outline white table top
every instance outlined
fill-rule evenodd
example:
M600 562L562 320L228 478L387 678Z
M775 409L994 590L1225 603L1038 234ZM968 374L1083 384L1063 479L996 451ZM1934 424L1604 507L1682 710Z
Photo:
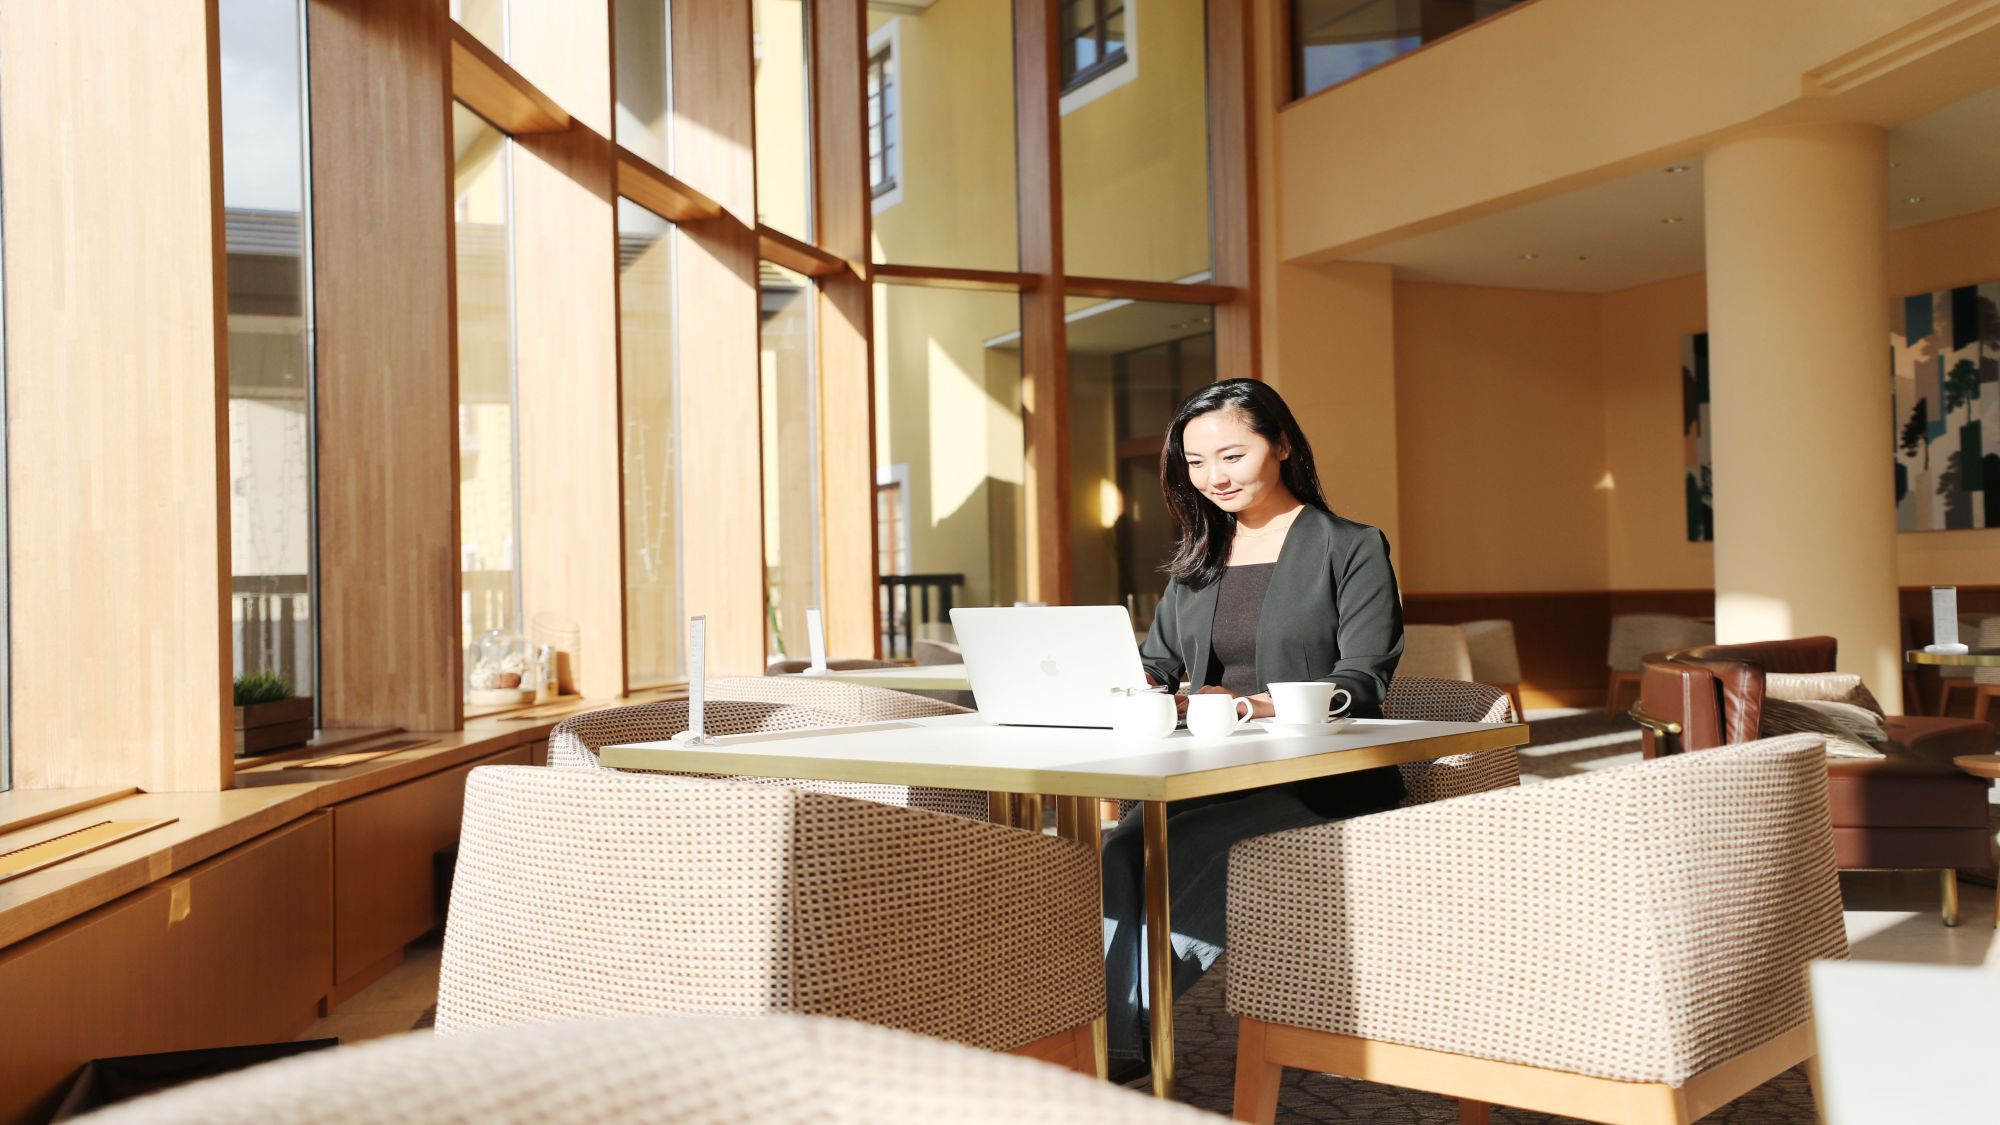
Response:
M1254 723L1225 738L1197 739L1184 729L1165 739L1136 741L1099 729L996 726L970 714L805 731L723 736L702 747L656 742L602 747L602 763L615 768L804 778L1137 800L1178 800L1445 756L1522 745L1528 741L1527 725L1361 719L1338 734L1280 732Z
M810 677L897 690L970 691L970 683L963 664L946 664L867 669L834 670Z

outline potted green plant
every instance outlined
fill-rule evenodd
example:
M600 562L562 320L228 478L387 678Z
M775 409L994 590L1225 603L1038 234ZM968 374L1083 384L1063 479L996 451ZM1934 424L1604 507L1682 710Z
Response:
M314 734L312 701L309 696L293 697L293 683L284 675L266 670L238 675L234 682L235 753L240 756L296 746L310 741Z

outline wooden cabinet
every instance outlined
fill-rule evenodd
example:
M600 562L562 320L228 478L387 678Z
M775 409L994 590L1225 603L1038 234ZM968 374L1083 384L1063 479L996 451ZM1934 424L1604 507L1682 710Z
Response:
M443 922L436 903L435 856L458 841L466 776L480 765L531 763L531 745L522 745L471 763L332 806L334 825L334 974L329 1006L337 1004L399 963L405 946Z
M332 817L315 812L0 953L0 1122L39 1118L53 1105L83 1062L95 1057L291 1039L311 1023L332 980Z

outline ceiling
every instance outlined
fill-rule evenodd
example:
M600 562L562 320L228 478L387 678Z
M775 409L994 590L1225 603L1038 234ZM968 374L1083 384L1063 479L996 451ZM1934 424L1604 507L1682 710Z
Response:
M1346 260L1392 264L1399 279L1580 292L1607 292L1699 272L1705 267L1701 160L1693 158L1665 167L1578 190L1353 255ZM1912 226L2000 206L2000 86L1892 128L1889 137L1890 230Z

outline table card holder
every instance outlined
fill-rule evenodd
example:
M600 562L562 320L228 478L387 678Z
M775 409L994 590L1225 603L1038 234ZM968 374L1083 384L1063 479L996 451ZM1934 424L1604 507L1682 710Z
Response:
M694 616L689 621L688 667L689 671L688 729L673 737L672 741L682 745L705 745L710 743L704 728L705 678L705 616Z
M1969 651L1968 646L1960 642L1958 635L1958 619L1955 586L1932 586L1932 599L1934 643L1925 646L1925 652L1945 654L1963 654Z
M828 673L827 655L823 622L820 610L816 608L808 608L805 612L809 646L810 666L804 671L810 675L824 675Z

